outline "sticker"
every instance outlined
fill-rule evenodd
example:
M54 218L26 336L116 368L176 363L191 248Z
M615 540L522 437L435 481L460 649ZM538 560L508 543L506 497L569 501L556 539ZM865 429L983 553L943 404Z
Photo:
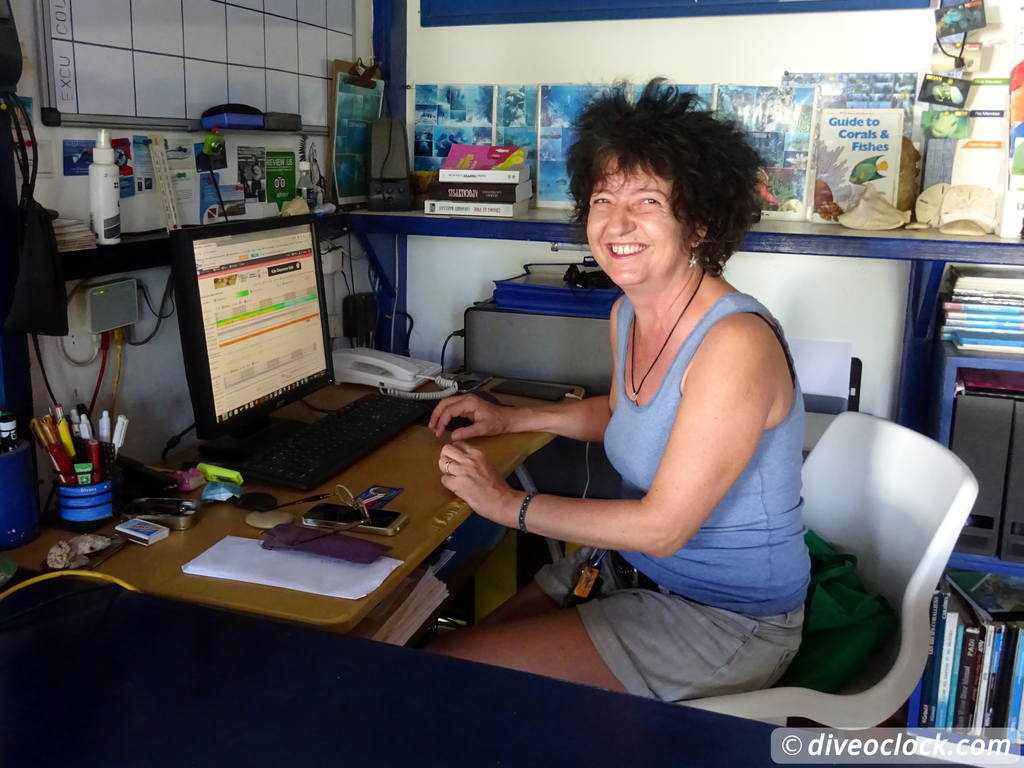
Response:
M918 96L919 101L927 102L955 108L962 108L966 102L971 85L970 80L942 76L925 73Z
M361 502L368 508L383 507L389 502L402 492L403 488L392 487L380 485L373 485L360 493L356 497L356 501Z
M92 163L92 150L95 145L95 140L69 139L63 139L63 175L68 176L88 176L88 166Z

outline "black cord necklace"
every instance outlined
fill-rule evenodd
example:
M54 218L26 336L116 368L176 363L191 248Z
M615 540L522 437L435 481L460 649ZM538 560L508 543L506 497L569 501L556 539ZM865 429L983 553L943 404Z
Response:
M634 316L631 333L630 383L632 391L629 399L637 405L640 391L666 347L670 339L700 288L705 274L702 270L696 286L666 337L656 356L641 379L638 387L635 383L636 316Z

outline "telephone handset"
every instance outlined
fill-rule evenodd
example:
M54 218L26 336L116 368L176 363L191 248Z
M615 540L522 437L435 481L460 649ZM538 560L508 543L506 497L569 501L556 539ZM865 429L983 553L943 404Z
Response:
M419 360L370 348L361 347L336 349L333 353L334 374L336 383L350 382L375 386L384 394L417 399L440 399L456 392L458 386L454 381L441 377L441 366L432 362ZM417 393L410 392L429 378L442 387L442 391Z

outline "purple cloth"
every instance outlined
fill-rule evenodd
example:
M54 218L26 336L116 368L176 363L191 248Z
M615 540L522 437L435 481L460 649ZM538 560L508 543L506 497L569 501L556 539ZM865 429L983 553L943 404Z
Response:
M365 564L370 563L389 551L390 547L379 543L350 536L337 532L329 532L288 524L280 524L266 532L261 545L264 549L277 550L294 550Z

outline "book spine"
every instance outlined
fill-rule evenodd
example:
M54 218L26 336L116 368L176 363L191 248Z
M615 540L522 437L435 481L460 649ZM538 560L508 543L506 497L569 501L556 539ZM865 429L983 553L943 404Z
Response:
M1019 635L1019 629L1015 626L1007 624L1004 631L1001 661L995 693L994 708L990 727L999 728L1006 727L1009 710L1009 700L1012 687L1012 680Z
M954 649L951 673L950 685L945 713L945 723L944 727L948 729L953 727L960 672L960 661L963 649L963 640L965 628L961 623L957 629L954 641Z
M1013 667L1012 684L1010 688L1009 696L1007 722L1007 737L1015 743L1018 739L1018 727L1020 719L1022 689L1024 689L1024 645L1018 635L1018 640Z
M992 652L995 631L992 623L982 623L980 650L978 657L979 661L975 676L977 687L973 696L973 709L971 721L971 732L979 736L983 726Z
M451 169L441 168L439 172L439 182L481 182L494 183L517 184L528 179L525 171L513 170L485 170Z
M944 636L940 678L936 701L936 714L934 726L940 728L945 727L949 695L958 622L958 616L955 611L949 610L947 614Z
M431 184L428 194L431 199L461 202L496 203L514 203L530 195L520 194L520 185L475 183L439 182Z
M968 627L964 631L955 706L953 722L953 727L960 729L969 727L973 709L971 705L972 691L976 694L977 689L976 672L978 645L980 631L978 627Z
M943 303L943 308L948 311L952 311L970 313L991 313L1013 315L1024 315L1024 307L994 304L963 303L959 302L948 301Z
M424 204L424 212L432 214L464 215L498 217L511 217L516 215L516 204L504 203L480 203L426 200Z
M982 726L986 728L991 727L994 721L995 705L997 697L998 680L1002 662L1002 654L1005 630L1001 625L996 625L995 637L992 647L992 659L990 665L988 687L984 704L984 712L982 722Z
M929 690L928 713L927 727L935 727L937 721L938 699L941 682L943 663L946 645L945 640L949 599L948 591L941 594L935 634L935 647L931 686Z
M922 675L919 720L919 725L923 727L927 726L932 683L932 668L935 662L936 640L936 631L941 601L941 592L937 591L933 594L930 604L929 617L930 630L928 654L924 671Z

